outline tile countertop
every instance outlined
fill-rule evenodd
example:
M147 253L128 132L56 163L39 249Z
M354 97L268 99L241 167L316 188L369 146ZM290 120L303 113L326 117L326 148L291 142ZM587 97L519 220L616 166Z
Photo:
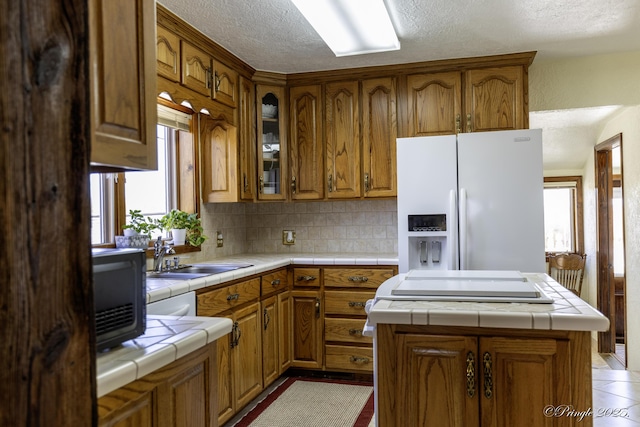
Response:
M108 351L98 353L96 362L97 378L97 398L104 395L169 364L178 359L218 339L231 332L232 324L231 319L215 317L178 316L160 316L148 315L147 320L147 325L145 333L137 338L126 342Z
M597 331L606 331L609 327L609 320L597 310L545 274L524 274L528 279L538 284L554 301L546 304L516 303L438 301L406 301L378 300L370 307L367 322L370 327L379 324L399 324L499 328L550 330ZM398 283L400 276L395 276L383 283L378 289L378 293L386 294Z
M219 258L206 262L200 262L196 264L219 263L238 263L251 264L253 266L218 274L188 280L184 280L147 278L147 303L155 302L163 299L199 289L224 283L232 280L239 279L290 265L363 265L398 265L397 255L345 254L278 254L274 255L264 254L245 254Z

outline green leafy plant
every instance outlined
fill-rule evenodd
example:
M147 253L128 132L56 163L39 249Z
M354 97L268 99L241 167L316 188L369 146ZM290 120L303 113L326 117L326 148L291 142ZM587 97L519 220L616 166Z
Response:
M190 214L177 209L173 209L158 220L158 223L162 229L169 231L173 229L186 229L186 242L192 246L200 246L208 237L203 234L203 229L201 222L196 213L192 213Z
M152 231L160 228L158 221L150 217L145 217L141 214L141 210L129 210L130 219L128 224L125 225L121 228L126 229L130 229L141 235L151 236Z

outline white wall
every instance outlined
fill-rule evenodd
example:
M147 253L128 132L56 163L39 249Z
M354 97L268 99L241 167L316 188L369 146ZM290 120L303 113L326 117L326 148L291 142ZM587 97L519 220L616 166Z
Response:
M640 317L634 309L640 301L640 168L638 164L640 157L640 69L640 51L614 54L540 61L534 61L529 72L530 111L550 111L614 105L628 106L604 125L593 145L602 142L619 133L623 134L623 183L624 191L627 297L626 303L627 317L627 360L629 369L640 370ZM596 207L594 154L592 149L581 174L583 176L585 248L587 255L587 268L583 296L592 306L597 307L596 288ZM545 172L545 176L561 174Z

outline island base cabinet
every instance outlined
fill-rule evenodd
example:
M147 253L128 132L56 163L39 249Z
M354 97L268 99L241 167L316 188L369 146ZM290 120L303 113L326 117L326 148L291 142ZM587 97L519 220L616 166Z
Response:
M588 411L591 407L591 368L590 337L588 332L562 332L546 338L539 332L509 331L502 329L495 336L482 335L487 329L460 328L460 334L454 334L456 328L431 328L432 332L419 333L421 327L409 326L377 325L378 425L388 427L422 426L463 427L473 426L492 427L531 426L555 427L568 426L592 426L592 418L553 413L550 409L568 405L578 411Z

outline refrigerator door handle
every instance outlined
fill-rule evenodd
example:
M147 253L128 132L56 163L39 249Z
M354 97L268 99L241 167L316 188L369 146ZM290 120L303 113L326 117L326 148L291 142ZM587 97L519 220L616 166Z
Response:
M458 270L458 245L457 226L458 222L457 217L457 198L456 189L451 189L449 196L449 212L447 228L449 230L448 235L448 240L447 245L449 254L448 255L449 270Z
M459 213L460 235L460 270L466 270L468 262L467 257L467 198L466 191L463 187L460 190L460 209Z

